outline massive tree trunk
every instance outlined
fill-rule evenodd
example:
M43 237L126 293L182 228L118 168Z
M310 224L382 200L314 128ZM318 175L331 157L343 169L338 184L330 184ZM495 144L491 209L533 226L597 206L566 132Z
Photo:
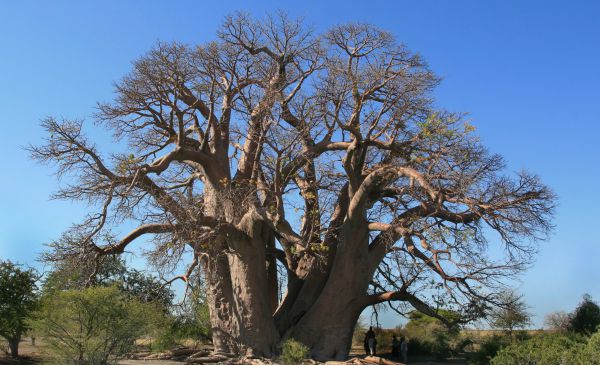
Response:
M275 345L279 338L272 316L272 308L267 276L266 253L266 247L270 239L271 231L255 215L252 211L243 217L239 225L242 230L248 234L249 240L232 243L233 251L227 255L230 267L233 295L240 323L240 330L239 339L247 354L270 356L274 353Z
M206 267L206 282L208 293L209 308L215 351L222 352L263 356L273 356L279 337L273 318L272 289L268 278L274 274L268 271L266 248L273 240L273 233L251 207L240 217L244 209L243 205L232 200L232 196L241 196L243 192L222 191L214 187L208 187L206 198L206 206L210 213L225 217L230 223L235 224L245 236L221 234L210 244L213 248L208 256Z
M213 322L215 349L223 342L221 338L228 338L234 345L227 348L230 352L245 353L251 352L258 355L269 356L273 354L281 333L282 338L293 338L309 346L313 357L320 359L342 359L346 357L350 349L354 327L359 316L365 306L364 296L369 279L364 275L366 266L363 260L357 260L355 256L339 260L338 267L334 266L334 272L345 270L351 267L357 274L347 275L353 271L346 271L346 275L332 277L327 281L314 304L308 306L305 300L301 303L309 308L306 313L294 318L290 310L286 319L276 330L270 311L269 297L261 286L259 276L266 276L266 271L262 274L254 271L245 263L231 253L230 257L233 296L235 313L230 313L228 318L221 315L229 312L219 310L224 306L216 307L219 314L217 321ZM230 325L236 322L241 323L239 328Z
M212 244L214 248L209 256L206 269L209 304L215 351L270 356L276 353L279 339L294 338L311 347L312 357L320 359L343 359L348 354L356 321L366 304L364 300L370 276L368 261L368 230L365 221L360 225L347 223L343 225L338 238L329 242L332 248L328 256L324 259L308 255L299 261L299 266L295 272L290 272L288 291L277 312L273 315L273 274L266 251L273 243L273 232L256 211L250 209L240 219L231 219L247 237L224 236ZM217 204L222 208L230 204L221 196Z
M213 342L215 352L220 353L239 353L239 318L234 305L233 294L230 272L226 254L222 251L216 249L211 251L205 263L207 298L212 332Z
M354 224L349 221L342 228L337 245L337 249L331 272L318 298L307 313L289 332L289 336L297 339L311 347L312 356L318 359L342 359L346 357L350 349L354 327L360 314L366 306L365 296L370 279L368 256L368 231L366 223Z
M215 351L270 356L275 353L280 339L294 338L309 346L313 357L320 359L345 359L350 349L354 327L359 316L367 304L365 296L372 272L369 262L369 233L366 220L362 214L355 215L352 220L346 217L348 202L346 191L340 195L342 208L333 218L337 229L326 237L324 243L328 248L324 256L313 255L308 251L299 259L296 268L288 271L288 290L277 311L273 313L274 268L272 255L267 255L267 249L273 250L274 231L252 204L244 206L243 199L231 200L233 196L245 196L243 191L222 191L217 187L208 186L205 195L207 209L210 214L224 217L244 233L243 237L232 235L222 235L213 243L207 266L207 282Z

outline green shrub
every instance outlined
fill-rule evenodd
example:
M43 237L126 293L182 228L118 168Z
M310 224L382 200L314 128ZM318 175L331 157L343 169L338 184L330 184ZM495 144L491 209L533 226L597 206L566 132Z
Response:
M494 365L600 365L600 333L597 333L588 338L576 335L556 334L548 334L535 336L528 340L513 343L500 350L497 354L488 364Z
M597 332L589 338L586 345L580 348L580 351L576 354L575 359L576 359L575 364L578 365L600 365L600 332Z
M310 351L308 347L299 342L291 338L284 341L281 346L281 350L280 361L285 365L290 365L299 364L310 356Z
M493 336L486 338L480 345L478 350L470 355L469 363L472 365L487 365L490 363L491 359L495 357L499 350L504 347L509 345L511 341L508 337L504 336L497 335L493 335Z
M44 346L51 363L69 365L104 365L115 361L131 350L136 339L158 327L163 320L164 311L149 303L141 303L138 299L127 295L117 288L118 287L93 287L81 290L60 291L43 299L41 308L36 315L33 325L39 336L44 338Z
M432 355L437 359L444 359L451 355L453 351L451 344L458 338L459 332L457 327L449 328L439 320L435 318L427 316L417 311L410 312L410 320L404 328L403 333L408 339L409 350L409 354L415 354ZM441 313L450 316L453 312L444 311Z
M180 340L175 334L173 330L173 324L169 325L166 325L164 329L158 332L155 337L150 344L150 348L152 352L163 352L174 347L178 344L178 340Z
M515 331L513 335L516 341L523 341L531 339L532 337L528 331L526 330L518 330L520 331Z
M89 272L90 268L79 265L68 260L58 262L53 264L53 270L43 279L42 296L52 295L56 291L84 289L90 280L96 286L115 286L125 293L135 297L143 303L150 302L161 303L166 312L172 304L174 293L157 278L126 266L125 260L118 256L105 256L100 259L95 273Z
M574 337L562 335L540 335L525 341L512 343L500 350L494 358L490 361L490 365L588 365L589 363L585 362L581 363L577 362L577 357L583 348L583 344L577 341Z
M206 296L205 289L202 288L192 291L191 295L187 296L183 307L179 308L177 315L172 316L155 338L151 345L151 350L155 352L161 352L177 345L182 344L184 340L190 340L206 342L211 340L212 334L209 311Z
M450 346L449 339L450 335L446 332L439 332L434 335L434 340L431 345L431 353L436 359L441 360L445 359L452 355L452 350Z
M467 334L461 334L450 341L450 346L454 354L458 354L466 352L473 352L473 347L475 343L473 339Z
M199 321L195 319L183 317L177 317L169 321L170 323L165 322L164 329L159 332L151 345L151 350L154 352L162 352L175 346L188 339L206 341L210 340L210 333L209 328Z

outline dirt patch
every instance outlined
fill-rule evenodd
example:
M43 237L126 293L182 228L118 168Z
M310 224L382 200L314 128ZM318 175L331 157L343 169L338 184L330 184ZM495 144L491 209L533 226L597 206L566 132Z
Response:
M120 365L136 365L140 364L149 365L177 365L184 364L184 362L179 362L163 360L122 360L117 363Z
M3 354L0 354L0 365L35 365L40 363L42 357L41 346L43 342L38 339L34 346L32 343L30 338L24 338L20 344L20 353L24 358L16 360L11 359L7 356ZM146 360L136 360L126 359L118 362L119 365L180 365L186 363L181 361L163 360L148 359ZM421 357L414 357L407 363L410 365L466 365L465 360L456 359L456 360L440 362ZM365 357L360 352L361 349L357 347L352 349L350 357ZM388 357L387 354L383 354L384 358Z

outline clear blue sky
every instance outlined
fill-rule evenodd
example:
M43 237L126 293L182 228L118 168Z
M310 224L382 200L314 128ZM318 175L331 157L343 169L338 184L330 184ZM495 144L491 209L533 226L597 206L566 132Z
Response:
M259 17L269 10L283 9L295 16L302 16L319 30L348 21L370 22L392 32L411 49L422 54L434 71L444 79L436 94L439 105L451 110L469 112L481 138L490 149L505 156L511 170L529 169L539 174L560 197L555 232L549 241L542 243L538 260L517 284L536 316L536 325L540 325L544 315L555 310L572 310L586 291L600 302L600 241L598 233L600 162L599 142L600 128L600 3L596 1L523 1L519 0L419 1L392 0L386 1L122 1L22 1L0 2L0 257L33 265L44 243L56 238L68 225L80 219L85 207L49 200L48 195L58 186L51 170L30 161L22 146L41 141L39 121L46 116L85 117L92 114L96 101L108 100L112 93L112 84L129 70L131 61L147 50L158 40L194 43L210 40L225 15L236 10L247 10ZM394 325L398 320L391 315L385 315L385 325Z

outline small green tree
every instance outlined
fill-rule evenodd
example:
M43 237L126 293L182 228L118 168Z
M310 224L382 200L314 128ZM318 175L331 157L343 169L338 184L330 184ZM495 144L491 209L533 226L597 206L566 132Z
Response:
M101 365L108 364L121 357L131 349L136 338L151 332L160 325L163 319L163 311L158 309L156 304L140 302L137 298L127 295L114 285L110 287L92 287L81 290L58 291L54 296L43 298L41 308L33 323L34 327L45 339L45 344L48 352L56 363L78 365Z
M116 286L129 295L133 295L142 302L152 302L161 304L166 311L171 305L174 295L170 289L154 277L132 268L128 268L123 260L117 256L104 256L98 263L98 267L94 270L88 267L67 261L55 263L54 268L44 279L42 289L42 295L51 295L58 290L81 289L91 285L96 286Z
M572 332L583 334L587 336L597 331L600 324L600 307L594 302L589 294L585 294L582 301L571 315L569 326L569 328Z
M37 275L33 269L23 269L9 261L0 261L0 335L6 339L9 345L11 357L18 357L18 347L22 336L29 328L27 320L29 316L35 308L37 303L36 290L36 285Z
M43 278L41 290L43 296L47 294L51 295L56 291L65 290L82 289L89 286L110 286L123 277L126 271L126 267L124 261L120 258L116 256L104 256L97 263L97 267L82 264L73 260L68 260L56 262L51 262L52 268L50 272ZM45 255L41 257L45 260Z
M152 275L148 275L136 269L127 269L119 280L114 283L123 291L129 295L132 295L142 302L145 303L155 303L160 305L166 310L171 307L174 296L173 291L161 281Z
M193 321L195 328L195 332L198 337L205 339L210 339L212 335L212 329L210 323L210 317L207 298L206 293L206 289L202 286L193 292L192 299L192 309Z
M491 325L495 328L505 330L512 340L514 330L520 328L524 328L531 323L531 316L528 312L528 307L521 295L519 295L513 291L507 291L502 294L500 299L501 301L500 305L490 313Z

